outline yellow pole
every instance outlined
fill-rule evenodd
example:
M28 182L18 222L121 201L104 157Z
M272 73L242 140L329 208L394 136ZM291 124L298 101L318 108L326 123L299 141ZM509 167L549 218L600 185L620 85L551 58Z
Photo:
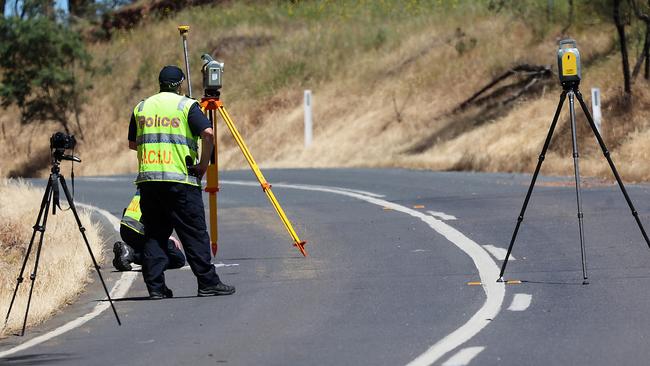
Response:
M258 180L267 196L294 242L293 245L297 247L304 256L308 256L304 246L307 242L301 241L288 218L276 198L271 189L271 185L266 180L258 166L247 147L243 139L222 103L218 100L217 104L219 112L234 138L243 154Z
M217 127L215 121L215 113L213 109L204 109L204 111L208 116L213 126L214 138L214 145L213 158L211 163L208 167L207 174L207 182L205 191L209 193L209 210L210 232L210 238L212 255L215 256L218 249L218 231L217 208L217 193L219 190L218 163L217 132Z
M184 58L186 69L187 76L188 92L189 97L192 98L192 89L190 73L189 59L188 54L187 35L190 29L190 25L180 25L176 28L180 31L179 32L182 39L184 54Z

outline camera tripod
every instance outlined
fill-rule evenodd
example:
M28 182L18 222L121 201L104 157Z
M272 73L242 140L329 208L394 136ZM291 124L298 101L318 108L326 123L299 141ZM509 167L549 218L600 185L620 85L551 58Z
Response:
M578 150L575 115L574 98L577 98L590 126L618 184L618 185L647 244L650 248L650 241L640 220L637 212L629 196L617 170L610 156L610 154L596 126L579 90L579 81L562 82L563 90L560 96L560 100L546 138L520 213L499 275L498 282L504 282L503 277L509 257L513 248L520 225L523 220L526 209L552 137L563 105L567 96L569 99L569 105L572 140L576 194L581 255L583 280L583 284L588 284L586 257L584 241L584 236L582 202L580 187L579 156Z
M4 327L6 327L14 304L19 287L24 279L23 277L27 263L31 253L37 232L41 233L40 234L37 246L33 270L30 276L31 284L21 332L20 336L24 335L35 282L37 275L44 235L46 228L50 205L53 203L52 208L52 215L56 215L56 208L59 204L59 190L58 186L59 182L67 199L69 206L73 213L84 241L109 302L116 318L118 325L122 325L103 278L98 264L92 251L85 233L85 229L82 225L64 178L60 173L60 160L69 160L80 162L80 159L71 155L65 155L60 151L54 151L51 172L42 200L36 223L33 227L33 233L25 255L5 320Z
M205 191L209 193L210 217L211 226L210 231L212 250L214 256L217 251L218 232L217 227L217 203L216 194L219 190L218 183L218 164L216 122L216 111L218 111L228 128L268 198L286 228L294 243L303 256L308 256L304 247L306 242L300 240L291 223L276 198L271 189L272 186L266 180L250 152L243 139L220 99L220 91L212 91L201 99L201 106L213 126L215 142L213 155L207 173L207 183Z

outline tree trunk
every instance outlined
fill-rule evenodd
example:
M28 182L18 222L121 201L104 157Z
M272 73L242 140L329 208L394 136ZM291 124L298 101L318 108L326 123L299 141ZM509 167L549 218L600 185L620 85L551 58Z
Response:
M0 9L2 12L2 16L3 18L5 14L5 10L6 0L0 0Z
M647 24L646 33L646 46L644 56L645 62L644 77L646 80L650 79L650 28L650 24Z
M624 82L624 90L628 98L631 97L631 86L630 73L629 60L627 50L627 45L626 41L624 25L621 19L620 14L620 0L614 0L613 13L613 17L614 21L619 37L621 51Z
M632 72L632 81L635 81L637 76L640 71L642 66L646 60L649 48L650 48L650 40L648 36L650 35L650 24L646 22L646 32L643 49L642 50L638 57L635 65ZM647 61L645 63L647 66Z

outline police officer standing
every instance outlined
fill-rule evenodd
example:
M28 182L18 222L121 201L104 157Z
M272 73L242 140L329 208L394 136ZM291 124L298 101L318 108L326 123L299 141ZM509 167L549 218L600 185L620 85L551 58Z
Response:
M164 273L169 260L165 252L168 240L174 229L183 245L188 262L198 282L198 296L231 295L236 289L221 282L211 261L209 237L207 232L200 180L206 172L214 145L212 125L200 109L197 101L180 95L184 75L181 69L175 66L164 66L159 75L160 92L140 102L134 109L129 128L129 148L138 152L139 173L135 181L141 193L140 205L145 232L142 270L145 283L152 299L160 299L173 296L172 291L166 287ZM203 142L199 162L198 142L199 136Z

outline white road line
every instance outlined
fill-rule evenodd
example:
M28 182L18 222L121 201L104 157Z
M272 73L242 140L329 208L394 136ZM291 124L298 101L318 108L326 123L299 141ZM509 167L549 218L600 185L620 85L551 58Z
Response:
M508 308L507 310L514 311L525 311L530 305L532 301L532 295L528 294L515 294L513 300L511 304Z
M507 253L507 249L490 245L483 245L483 249L484 248L494 257L498 260L502 261L505 260L506 255ZM509 261L513 261L517 259L511 254L509 258Z
M464 366L469 364L473 358L477 356L480 352L484 350L485 347L468 347L461 350L441 365L444 366Z
M29 348L47 341L55 337L65 333L82 325L94 318L110 307L110 304L106 301L100 301L91 312L67 323L49 332L37 337L31 339L19 345L4 351L0 352L0 358L5 357ZM120 278L113 287L110 292L112 298L117 298L124 297L130 288L137 276L138 272L123 272ZM116 230L119 231L120 220L105 210L89 205L80 203L76 203L77 207L94 210L106 217Z
M383 195L365 191L331 186L311 185L294 184L282 183L272 183L272 186L296 189L310 190L315 191L320 191L340 194L341 191L345 192L354 193L361 195L377 198L381 198L386 197ZM220 183L236 185L251 186L259 186L258 182L245 181L239 180L221 180Z
M240 265L237 263L226 264L222 263L212 263L216 270L216 268L219 268L236 267ZM178 270L191 270L190 266L188 265L186 265L182 267Z
M327 192L351 197L407 214L420 219L463 251L470 256L478 269L483 288L486 294L486 300L482 307L463 325L436 343L410 363L409 366L420 365L430 365L449 352L460 346L477 334L494 319L501 309L505 291L504 285L495 281L498 276L499 268L486 251L479 245L454 228L435 218L426 214L395 203L380 199L380 195L367 195L348 190L322 186L276 184L277 187L315 191ZM22 344L0 353L1 358L44 342L79 326L96 317L110 306L107 302L101 302L91 312L41 336L32 339ZM111 297L123 297L128 291L137 276L138 272L124 272L111 291ZM78 206L94 209L106 217L119 230L119 220L106 211L89 205L77 204ZM251 186L258 186L258 182L240 181L226 181L221 182L227 184Z
M457 218L455 216L446 214L442 212L432 211L428 210L427 213L442 220L446 220L444 221L451 220L457 220Z
M76 179L79 181L84 181L103 182L115 182L134 181L136 177L77 177Z
M477 334L495 318L501 309L505 293L505 287L503 283L496 282L499 272L499 267L485 250L478 244L451 226L425 213L391 202L378 198L330 187L301 185L275 184L276 187L333 193L351 197L407 214L420 219L426 223L434 230L446 238L469 256L473 261L478 270L483 289L486 294L486 300L482 307L464 324L446 336L408 364L410 366L431 365L443 356L469 340ZM257 186L258 182L225 180L221 182L227 184L253 186Z

